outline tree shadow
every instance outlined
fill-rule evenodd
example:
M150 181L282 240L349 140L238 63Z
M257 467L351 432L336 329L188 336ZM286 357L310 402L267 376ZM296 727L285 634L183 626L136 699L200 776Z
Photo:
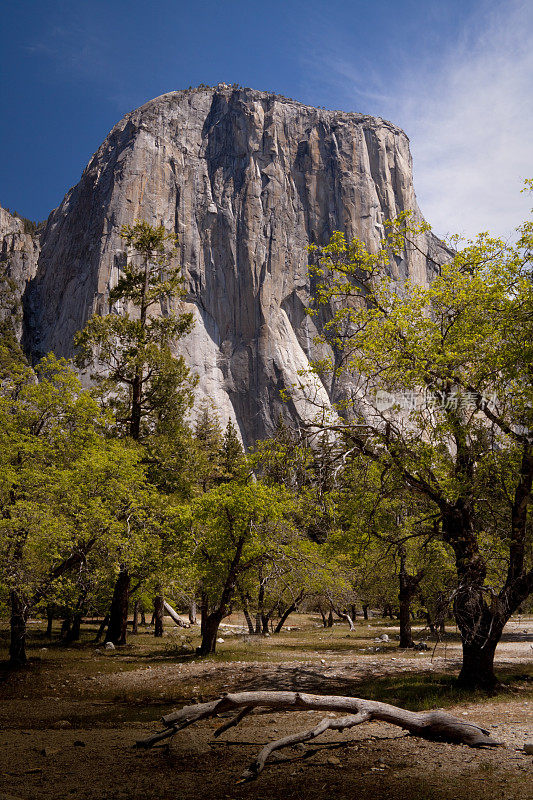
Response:
M487 698L487 694L479 690L469 690L458 686L455 675L431 672L406 672L377 676L370 670L361 670L356 676L352 667L347 666L333 675L324 675L326 670L310 666L276 665L266 665L259 670L248 671L242 675L236 675L232 691L284 690L289 691L302 691L314 694L342 695L391 703L414 711L449 705L460 702L471 702L480 701ZM520 689L533 694L533 667L521 667L520 670L502 669L498 671L502 684L498 692L513 691L513 684L521 683ZM203 679L209 679L209 675L204 674ZM211 677L215 679L215 671Z

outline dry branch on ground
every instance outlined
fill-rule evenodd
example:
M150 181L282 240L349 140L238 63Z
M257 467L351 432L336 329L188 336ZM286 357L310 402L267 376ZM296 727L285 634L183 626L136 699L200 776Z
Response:
M218 728L213 735L218 736L241 721L248 714L258 707L270 711L324 711L344 713L344 717L336 718L326 717L312 729L291 735L267 744L243 773L241 780L255 779L263 769L268 758L274 751L316 738L328 730L344 730L371 720L377 720L399 726L416 736L439 741L465 744L472 747L499 746L499 742L491 738L489 732L472 723L457 718L440 710L414 712L381 702L343 696L325 696L286 691L257 691L227 694L211 702L186 706L163 717L164 730L137 742L138 747L150 747L194 723L230 711L237 711L236 716Z

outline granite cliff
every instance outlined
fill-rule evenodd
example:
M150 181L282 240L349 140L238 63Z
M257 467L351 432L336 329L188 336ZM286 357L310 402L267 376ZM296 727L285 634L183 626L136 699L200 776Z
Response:
M199 377L199 394L213 401L223 421L233 418L247 443L271 430L280 412L298 419L314 412L309 393L327 402L327 391L322 385L294 388L314 351L315 322L304 314L310 292L307 264L308 243L325 244L334 230L361 237L371 246L377 246L384 220L410 208L421 219L414 192L408 139L401 129L384 120L359 114L313 108L273 94L221 85L213 88L168 92L127 115L115 126L91 160L78 183L51 214L41 238L40 255L35 240L23 242L21 230L7 230L2 241L24 291L25 343L35 359L51 350L60 355L72 355L72 337L93 312L107 313L107 294L116 281L124 250L119 234L121 226L139 219L161 224L177 232L187 294L182 307L195 312L195 329L178 347ZM439 258L440 242L429 233L422 243L422 252L409 252L396 266L397 280L410 277L424 284L431 275L431 258ZM286 404L279 395L286 388L291 398Z
M6 264L6 274L16 294L22 298L26 290L28 283L36 274L38 259L40 248L39 236L26 232L23 220L13 215L6 210L0 207L0 264ZM13 310L8 303L4 309L3 303L0 307L0 314L11 314ZM23 333L21 322L17 324L18 332L21 338Z

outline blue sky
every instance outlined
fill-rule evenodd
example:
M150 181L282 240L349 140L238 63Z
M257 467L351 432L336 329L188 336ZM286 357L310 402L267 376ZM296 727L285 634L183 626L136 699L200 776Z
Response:
M383 116L402 126L410 138L414 161L415 185L421 209L438 234L458 231L470 236L483 229L506 236L526 215L533 201L519 192L524 177L533 177L533 2L529 0L307 0L194 0L128 0L3 0L0 7L0 203L34 219L43 219L77 180L93 152L121 116L160 93L193 85L223 81L281 93L306 103Z

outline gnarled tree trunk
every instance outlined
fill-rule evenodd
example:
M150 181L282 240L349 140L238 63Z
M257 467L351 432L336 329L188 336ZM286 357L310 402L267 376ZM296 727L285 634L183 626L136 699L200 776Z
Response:
M487 571L486 563L479 550L479 546L473 528L471 510L462 503L457 508L453 508L443 522L443 533L454 550L459 584L454 597L454 615L461 635L463 654L463 663L458 683L471 688L493 689L498 683L494 671L494 658L496 647L504 627L512 611L493 598L492 608L487 603L488 592L484 585Z
M116 646L126 645L130 578L129 570L123 566L120 571L115 584L109 619L109 623L105 641L111 642Z
M197 650L197 654L201 656L206 656L215 652L216 648L216 643L219 627L224 616L217 610L208 614L203 622L202 638L200 647Z

